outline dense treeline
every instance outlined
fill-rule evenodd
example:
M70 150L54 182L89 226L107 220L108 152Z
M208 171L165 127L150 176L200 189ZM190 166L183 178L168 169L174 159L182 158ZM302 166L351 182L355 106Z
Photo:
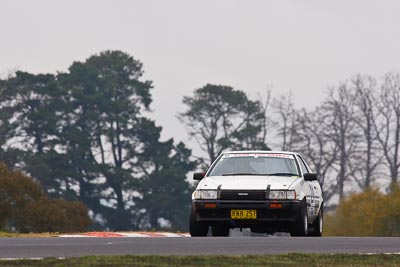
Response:
M364 191L375 185L381 188L390 190L391 186L398 183L400 163L400 74L388 73L380 82L371 76L356 75L350 80L328 89L325 99L315 108L297 108L290 94L272 97L268 91L263 99L249 100L244 92L220 85L208 85L195 91L193 97L185 97L183 101L188 110L179 116L187 127L189 133L200 145L203 151L207 152L209 158L202 158L204 162L210 162L222 151L228 149L266 149L297 151L303 154L311 164L323 187L325 203L328 206L336 205L348 192L356 190Z
M389 73L379 82L372 77L358 75L334 88L330 88L329 93L322 104L312 111L302 110L292 128L293 133L301 139L292 145L294 150L300 150L312 161L318 174L322 179L326 199L329 200L333 197L343 198L346 192L357 189L365 191L377 184L383 189L391 189L393 185L397 184L400 165L399 157L400 137L400 78L398 74Z
M166 228L184 230L187 226L187 215L192 187L186 180L187 173L197 168L205 168L223 151L237 149L266 149L299 151L312 165L323 187L326 206L334 206L352 190L366 191L375 186L390 190L398 181L400 162L400 79L397 73L388 73L381 81L369 76L356 75L349 80L329 89L321 104L312 109L296 107L290 94L273 97L270 90L256 99L251 99L245 92L228 86L208 84L195 90L192 95L182 98L186 110L178 115L179 120L187 127L188 133L197 143L205 156L192 154L184 143L175 143L173 139L160 141L162 128L143 114L150 111L152 82L142 79L143 70L142 63L122 51L105 51L82 62L74 62L66 73L50 74L33 74L20 71L0 82L0 159L10 168L24 171L38 181L51 196L68 200L80 201L88 207L95 228L119 230L152 229Z
M142 114L148 109L152 100L150 92L153 84L149 81L142 81L142 64L129 55L119 51L107 51L91 57L84 62L74 62L66 73L36 75L24 72L17 72L11 77L1 82L0 112L1 116L0 133L1 151L0 156L9 168L22 170L38 180L50 196L83 202L89 209L96 227L117 230L140 229L157 229L163 227L183 230L186 226L186 216L190 201L190 186L185 180L186 173L195 167L195 161L190 159L191 151L182 143L175 144L172 139L160 141L161 128Z

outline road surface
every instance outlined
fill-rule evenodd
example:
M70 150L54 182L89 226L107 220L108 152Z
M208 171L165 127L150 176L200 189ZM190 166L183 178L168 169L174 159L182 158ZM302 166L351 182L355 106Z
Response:
M215 238L207 237L201 238L179 237L147 238L130 237L118 238L64 238L57 237L53 238L0 238L0 258L31 258L54 257L74 257L92 255L147 255L151 254L156 255L237 255L260 254L278 254L295 252L302 253L400 253L400 238L394 237L375 237L371 238L347 237L300 238L282 237L243 237Z

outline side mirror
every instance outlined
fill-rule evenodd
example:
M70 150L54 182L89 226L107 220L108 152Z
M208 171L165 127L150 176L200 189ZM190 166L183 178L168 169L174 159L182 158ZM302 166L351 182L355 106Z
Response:
M317 175L314 173L308 173L304 174L304 180L307 181L316 181L317 179Z
M203 173L194 173L193 175L193 179L196 180L201 180L205 177L205 173L201 172Z

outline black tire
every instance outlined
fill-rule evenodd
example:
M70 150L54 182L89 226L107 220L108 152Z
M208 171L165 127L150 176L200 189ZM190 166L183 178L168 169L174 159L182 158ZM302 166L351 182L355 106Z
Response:
M300 207L300 211L298 217L292 227L290 232L291 236L307 236L308 234L308 222L306 201L304 200L301 205Z
M312 231L310 231L309 235L312 236L320 237L322 236L323 228L323 208L321 205L321 208L316 219L314 221L312 225Z
M193 208L192 207L190 211L189 226L189 232L192 237L202 237L207 236L208 231L209 227L208 224L207 224L203 222L199 222L198 223L196 214L193 210Z
M212 234L212 236L223 237L228 237L230 233L230 229L228 225L222 224L218 224L214 226L211 226Z

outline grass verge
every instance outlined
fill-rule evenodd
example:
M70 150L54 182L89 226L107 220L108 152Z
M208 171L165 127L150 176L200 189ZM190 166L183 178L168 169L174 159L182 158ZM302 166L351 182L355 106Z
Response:
M0 230L0 238L9 237L57 237L61 234L57 233L19 233L5 232L1 232Z
M346 266L400 266L400 255L363 255L341 254L296 254L244 256L133 256L129 255L123 256L92 256L76 258L57 259L53 258L48 258L41 260L0 260L0 266L136 266L140 267L155 266L223 266L229 267L236 266L310 266L333 266L337 267Z

